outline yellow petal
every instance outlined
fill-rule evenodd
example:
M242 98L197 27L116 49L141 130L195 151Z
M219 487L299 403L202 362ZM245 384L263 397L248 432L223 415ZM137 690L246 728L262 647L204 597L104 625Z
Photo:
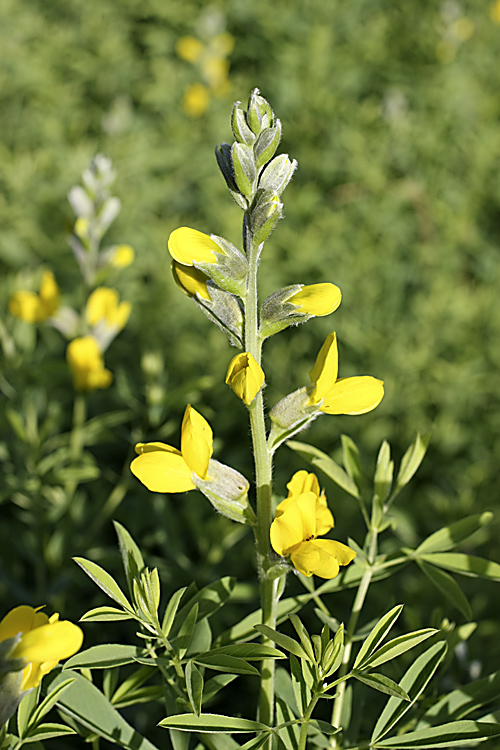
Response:
M97 388L106 388L111 384L113 377L111 372L104 368L104 361L98 342L91 336L74 338L68 345L66 354L67 360L73 375L75 390L93 390Z
M221 248L207 235L194 229L182 227L172 231L168 240L168 249L173 259L184 265L191 266L195 263L215 263L217 260L216 253L222 254Z
M310 372L310 377L315 386L311 394L311 403L319 403L331 389L336 381L338 373L338 350L336 336L335 332L331 332L326 339L318 355L314 366Z
M270 535L272 548L280 555L287 555L297 545L315 535L316 531L316 496L311 492L306 492L301 495L286 508L285 512L275 518L271 525Z
M195 297L197 293L204 299L211 301L207 286L208 277L203 272L192 266L186 266L181 264L176 261L172 261L171 267L174 279L182 291L189 296Z
M332 513L328 507L326 497L325 495L322 495L317 498L316 507L316 536L321 536L325 534L334 527L334 521Z
M68 621L60 621L35 628L24 634L13 652L13 656L24 659L29 662L37 662L58 661L73 655L80 647L83 641L83 633L79 627Z
M128 267L134 262L135 256L134 249L130 245L122 244L116 246L110 260L111 266L122 269Z
M207 421L195 409L188 405L185 411L181 431L181 451L183 458L190 469L202 479L206 479L208 470L209 460L213 452L213 433L211 428Z
M48 270L43 273L39 294L41 310L44 319L45 319L53 315L57 310L59 306L60 292L59 288L55 280L54 274Z
M335 578L339 571L339 566L349 564L357 554L347 546L333 540L316 539L302 543L292 554L291 559L294 566L300 572L309 577L314 574L327 579Z
M208 107L210 99L210 94L208 89L204 84L198 83L193 83L187 88L183 97L183 107L184 111L189 117L194 118L201 117Z
M253 356L248 352L244 352L235 356L230 363L227 372L225 382L231 387L234 392L246 405L250 405L263 386L265 379L264 372Z
M118 307L119 294L116 289L104 287L97 287L90 295L87 301L86 308L86 318L87 322L90 326L94 326L101 320L107 318L108 314Z
M25 633L29 631L40 624L44 624L49 621L46 615L27 605L22 605L13 609L3 617L0 623L0 642L13 637L20 633Z
M319 481L314 473L309 473L305 470L300 470L293 475L289 483L286 485L289 491L288 497L296 497L304 492L311 491L319 496L320 492Z
M317 283L319 284L306 285L298 292L288 299L289 302L300 307L299 311L305 314L315 316L325 316L335 311L339 306L341 302L341 292L338 287L331 283Z
M35 292L24 290L20 290L12 295L9 301L9 312L13 315L28 323L34 323L40 321L41 310L39 297Z
M177 455L181 455L181 452L177 449L173 447L163 443L159 442L150 442L148 443L139 443L135 445L135 449L136 453L140 455L144 453L156 451L163 451L176 454Z
M203 53L204 47L203 43L197 39L191 36L184 36L177 41L176 48L177 55L182 59L188 62L194 63L198 61Z
M358 377L343 378L338 380L330 391L324 395L324 401L321 407L321 411L328 414L358 415L366 413L374 409L381 401L384 394L383 381L370 376L356 376Z
M191 471L179 451L173 449L169 451L161 450L146 450L133 460L130 467L133 474L152 492L165 493L180 493L196 488L191 479Z

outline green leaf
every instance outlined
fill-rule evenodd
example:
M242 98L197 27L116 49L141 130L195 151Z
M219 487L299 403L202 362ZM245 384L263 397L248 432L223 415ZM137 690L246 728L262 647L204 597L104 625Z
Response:
M430 535L427 539L423 541L415 551L416 555L447 551L453 548L470 537L485 525L489 524L493 517L492 512L485 512L480 514L472 515L439 530Z
M370 742L374 744L390 731L402 717L415 703L424 690L446 654L447 646L446 642L442 641L434 644L416 659L404 675L399 685L410 696L410 702L404 701L396 697L391 697L386 704L374 728Z
M390 492L392 484L394 471L394 463L390 458L390 446L388 442L384 440L379 451L374 477L374 496L381 505L385 502Z
M109 573L96 564L83 558L75 557L73 559L87 574L108 596L121 605L127 610L133 612L132 608L125 596L116 582Z
M111 621L127 620L134 619L132 615L110 606L103 606L91 610L86 613L80 618L80 622L88 622Z
M290 654L290 666L292 685L297 706L301 715L303 716L311 699L311 692L302 672L301 662L292 654Z
M446 599L462 613L469 622L472 618L472 611L468 600L454 579L446 572L417 558L417 563L426 576Z
M359 494L361 494L363 478L363 474L359 450L355 443L349 436L341 434L342 456L344 467L348 475L354 482L358 490Z
M17 725L19 736L22 739L26 734L30 721L32 715L36 709L40 692L40 685L25 694L20 703L17 712Z
M408 633L391 640L360 663L357 668L363 670L375 667L394 659L440 631L433 628L427 628Z
M375 742L373 748L392 748L396 750L404 750L412 748L428 749L435 748L449 749L491 738L500 735L500 724L471 721L456 721L435 727L419 730L402 735Z
M225 644L234 641L251 640L259 636L254 627L262 622L262 609L257 609L248 615L240 622L224 633L220 637L219 641ZM278 602L277 611L277 618L278 622L282 622L290 613L299 611L302 607L310 598L307 594L295 597L289 597Z
M500 698L500 670L485 677L470 683L447 694L435 701L422 717L417 725L417 729L424 728L428 726L441 724L447 721L461 719L485 705Z
M401 462L399 472L396 481L396 493L400 491L403 487L407 485L418 469L424 457L431 438L431 432L422 437L419 433L404 455Z
M239 750L256 750L264 744L268 739L268 733L263 733L258 735L242 745Z
M192 660L187 662L185 669L185 673L186 687L189 700L194 713L199 717L201 712L203 689L203 676Z
M125 665L135 662L136 657L143 656L143 649L133 645L111 644L101 644L78 653L66 661L63 669L80 669L85 668L96 669L101 669Z
M164 688L159 685L154 685L141 688L129 692L121 698L116 700L113 695L112 704L118 709L124 708L135 705L146 703L150 704L154 702L161 702L164 697Z
M287 651L294 654L300 658L311 661L307 653L299 643L287 635L282 634L266 625L256 625L255 628L262 634Z
M296 441L287 441L286 445L296 452L314 467L320 470L345 491L349 494L357 498L359 497L359 492L355 482L335 461L326 454L313 446L308 444Z
M180 658L184 656L190 644L193 634L195 626L197 621L199 605L196 603L191 608L187 616L181 626L178 634L173 642L173 644L177 651Z
M159 722L159 726L166 728L172 728L180 731L208 733L226 733L269 732L269 727L259 722L246 719L215 714L201 714L199 717L194 714L179 714L181 715L170 716Z
M236 679L236 674L218 674L205 682L203 694L203 703L204 703L214 696L226 686Z
M360 674L354 671L353 676L361 682L381 692L398 698L403 700L410 701L410 699L405 690L399 685L389 678L381 674L376 673L364 674L366 673Z
M259 675L259 670L244 660L239 658L225 655L220 655L210 656L202 655L194 657L194 660L198 665L207 667L213 670L230 673L240 674L255 675Z
M198 620L209 617L222 606L223 606L232 593L236 582L233 577L227 576L206 586L191 597L178 613L178 620L182 623L194 604L198 604L199 608L198 613Z
M337 734L341 731L341 727L336 727L329 723L323 720L317 719L311 720L311 725L318 730L323 733L331 736Z
M260 644L246 643L218 647L197 656L197 659L201 657L222 655L234 657L248 661L259 661L264 659L273 658L279 659L286 658L285 654L275 648Z
M307 631L300 619L296 614L291 614L289 618L300 639L302 645L309 658L309 660L313 662L315 661L315 657L311 640Z
M45 698L31 715L29 722L28 734L32 735L30 729L36 725L54 706L69 687L75 680L71 679L66 680L50 691Z
M98 688L77 672L65 671L56 677L50 684L51 691L70 677L75 679L58 702L57 706L60 711L87 729L110 742L118 744L128 750L156 750L154 745L144 738L128 723L123 718Z
M162 625L162 631L165 638L168 638L180 601L187 587L183 587L175 592L170 599L165 610Z
M132 580L134 576L140 574L145 567L145 565L141 551L128 531L120 523L113 521L114 526L118 537L120 551L125 573L129 582L129 590L132 591ZM134 564L131 565L132 560Z
M66 725L55 723L45 723L38 726L29 732L27 736L23 738L23 743L42 742L56 737L65 736L76 734L76 731Z
M500 564L486 559L460 553L448 553L444 552L420 555L421 559L433 565L464 575L472 577L477 577L500 581Z
M283 746L287 750L298 750L300 728L293 713L289 704L282 697L276 697L276 722L281 728L275 733L279 739L278 747L282 750Z
M398 618L403 608L403 605L397 605L380 619L374 627L369 635L362 645L354 664L354 669L358 668L360 664L366 660L375 650L379 644L385 637L392 627Z

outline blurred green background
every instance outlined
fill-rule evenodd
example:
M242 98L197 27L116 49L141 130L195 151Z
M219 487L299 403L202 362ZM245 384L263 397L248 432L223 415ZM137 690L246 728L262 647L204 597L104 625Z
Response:
M3 610L21 601L49 603L75 618L82 613L82 597L100 599L69 561L70 554L84 555L109 566L117 565L110 515L124 523L143 546L149 564L160 564L165 586L195 579L202 583L228 571L251 582L253 545L234 547L245 531L214 515L201 496L153 497L127 474L132 444L141 439L163 439L177 446L181 416L188 401L201 410L214 427L217 457L252 477L245 410L224 384L225 370L235 351L173 283L165 240L174 228L185 225L224 236L240 247L241 212L230 197L214 160L214 145L232 139L229 124L230 107L257 86L283 122L282 150L299 161L297 173L284 195L285 217L268 241L262 261L262 296L290 283L335 282L343 290L343 304L334 315L285 332L267 343L264 362L269 405L304 383L325 335L336 329L340 348L340 375L369 374L384 379L387 393L380 407L364 417L322 418L301 438L338 457L340 433L348 432L361 448L371 471L381 440L388 439L398 460L417 431L433 433L428 457L398 505L402 542L412 545L442 524L497 505L500 419L500 172L500 7L485 2L341 0L235 0L210 4L185 0L4 0L0 9L0 95L2 127L0 154L1 375L0 452L4 475L0 497L0 595ZM32 327L7 313L8 298L16 289L36 288L42 267L53 269L67 304L78 305L81 278L67 241L73 218L66 194L98 151L111 157L117 176L114 188L123 208L106 239L133 245L137 261L115 279L122 297L133 301L132 319L107 353L106 363L116 377L110 390L89 395L90 416L98 421L86 460L97 472L68 505L57 488L65 486L55 467L41 477L36 466L70 430L73 393L61 336L46 326ZM191 35L208 47L224 31L234 38L227 84L211 90L207 71L179 55L178 40ZM351 501L339 490L326 484L341 539L361 537L361 525ZM277 455L276 490L281 496L292 473L306 465L285 447ZM189 112L185 94L201 83L206 86L205 111ZM476 614L487 613L491 588L468 590ZM498 559L496 522L482 551ZM127 484L123 498L104 506L119 477ZM421 592L416 578L413 595L439 606L440 596Z

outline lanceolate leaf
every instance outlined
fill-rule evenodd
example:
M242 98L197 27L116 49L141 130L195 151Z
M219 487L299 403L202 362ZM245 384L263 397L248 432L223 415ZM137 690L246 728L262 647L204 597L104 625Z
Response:
M442 641L433 645L417 658L405 674L399 684L406 692L410 698L410 703L395 697L391 697L384 708L376 724L372 734L371 743L373 744L389 732L415 702L424 690L444 657L448 645Z
M183 587L175 592L170 599L166 608L165 611L162 624L162 631L164 636L168 638L179 604L182 597L187 587Z
M194 712L199 718L201 711L203 688L203 678L201 673L191 659L186 665L185 672L186 687L189 699Z
M462 719L474 711L491 702L496 701L500 698L500 670L485 677L457 689L443 696L433 703L420 720L417 726L418 729L452 720Z
M404 750L412 748L427 749L439 748L443 750L449 750L493 737L500 736L500 724L470 721L458 721L445 724L440 726L416 731L375 742L371 747L376 748L391 748L395 750Z
M482 527L488 524L492 519L494 515L490 512L484 512L484 513L473 515L454 523L435 532L420 544L415 553L416 555L447 551L454 548L460 543L466 540Z
M402 459L396 482L396 491L399 492L412 478L418 469L425 455L431 436L430 432L422 437L419 433L404 455Z
M358 654L354 664L355 669L359 667L375 650L393 626L403 609L403 605L397 605L380 619L364 642Z
M197 658L214 657L221 655L234 657L248 661L258 661L270 658L286 658L285 654L275 648L257 643L258 644L248 643L243 643L215 648L197 656Z
M388 695L395 696L399 699L409 701L410 699L406 692L399 685L389 678L383 675L377 673L361 674L354 672L354 677L360 681L373 688Z
M198 619L200 620L211 615L220 607L224 604L231 595L235 585L235 579L229 576L225 577L206 586L191 597L185 606L178 612L178 619L181 624L194 604L199 604Z
M266 725L256 721L246 719L215 714L201 714L199 717L194 714L181 714L168 717L159 722L159 726L166 728L173 728L179 731L209 733L226 733L269 732L269 728Z
M108 573L97 564L83 558L74 557L74 560L87 574L108 596L120 604L129 611L133 611L125 596L116 582L109 573Z
M113 621L134 619L133 615L116 608L108 606L103 606L91 610L84 614L80 619L81 622Z
M198 665L207 667L214 670L229 673L255 675L259 674L259 670L245 660L238 658L221 654L219 655L202 655L194 657L194 660Z
M438 632L436 629L428 628L402 635L385 644L357 666L359 670L371 669L395 658L414 647L433 635Z
M255 625L256 629L262 634L273 641L282 648L289 652L294 654L300 658L311 661L308 655L300 644L296 641L288 636L281 633L265 625Z
M353 440L348 435L341 435L342 453L344 467L350 477L354 482L360 494L361 492L363 475L360 455L359 450Z
M472 618L472 612L468 600L454 579L449 574L438 568L425 562L421 559L417 559L417 563L421 569L428 578L446 599L454 606L462 612L469 622Z
M460 553L443 553L420 554L420 558L429 563L467 576L485 578L500 581L500 564L487 559L477 557Z
M142 656L143 650L136 646L117 644L101 644L78 653L66 661L64 669L100 668L101 669L125 665L134 662L136 658Z

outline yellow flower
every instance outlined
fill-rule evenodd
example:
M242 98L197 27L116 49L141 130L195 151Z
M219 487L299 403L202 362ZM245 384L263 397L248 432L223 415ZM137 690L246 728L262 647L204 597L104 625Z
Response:
M276 518L280 517L301 494L308 492L313 492L316 497L316 532L317 536L321 536L325 534L334 527L334 520L331 512L328 507L326 497L324 493L320 493L320 489L318 479L314 473L308 473L305 469L295 473L290 481L287 485L289 492L288 497L279 504L276 509Z
M53 315L57 310L59 306L60 292L59 288L51 271L44 271L41 282L39 293L25 290L21 290L12 295L9 302L9 310L14 316L18 317L27 322L31 323L42 322Z
M216 253L223 254L222 250L210 236L192 228L182 227L173 231L170 235L168 241L168 250L173 259L178 263L185 266L192 266L196 263L217 263Z
M327 539L317 539L324 516L322 510L318 508L318 496L315 491L310 490L302 493L288 503L283 512L277 513L270 530L271 545L277 554L288 557L298 571L308 577L314 574L327 579L334 578L339 572L339 567L347 565L354 559L356 553L346 545L336 541Z
M104 287L99 287L92 292L88 299L86 307L86 318L89 325L93 327L103 320L108 327L116 328L118 331L124 328L130 316L132 307L131 303L127 301L123 301L119 304L119 294L116 289Z
M496 0L496 2L494 2L490 8L490 16L494 23L500 24L500 0Z
M176 48L177 55L182 59L188 62L195 63L199 60L204 50L204 46L202 42L194 37L190 36L184 36L177 41Z
M134 249L130 245L122 244L114 247L113 252L110 258L110 265L116 268L125 268L129 266L134 262L135 256Z
M331 283L320 283L311 285L306 285L286 301L300 307L300 312L314 316L325 316L335 311L339 306L341 302L341 292L339 288Z
M202 479L207 479L209 463L213 450L213 435L210 425L195 409L188 405L184 415L181 431L181 451L161 442L147 443L139 443L134 447L139 456L132 461L131 468L132 473L152 492L167 493L178 493L187 491L195 488L191 476L193 472Z
M172 273L177 284L183 292L189 296L195 297L198 293L202 298L210 301L211 299L208 291L207 284L208 277L201 271L192 266L185 266L173 260L171 265Z
M185 113L190 117L194 118L201 117L208 107L210 97L208 89L206 86L200 83L196 83L189 86L186 90L183 99L183 108Z
M68 621L59 621L59 615L55 614L50 617L38 610L26 605L21 605L10 611L0 622L0 643L21 634L20 640L11 653L9 657L23 659L26 663L23 672L21 690L25 691L38 686L43 676L52 670L60 660L70 657L78 651L83 641L83 633L79 627Z
M247 406L250 405L263 386L265 380L265 376L263 370L251 354L246 351L235 356L231 361L228 368L225 382L231 387L234 392Z
M66 355L68 363L73 375L75 390L90 390L107 388L111 384L113 377L111 372L104 367L104 362L102 353L98 343L94 337L90 336L84 336L72 340L68 345Z
M329 414L337 414L354 415L366 413L372 410L380 403L384 394L383 381L370 376L361 376L337 379L338 371L338 352L336 334L331 332L320 350L315 364L310 373L313 386L310 397L310 404L317 404L321 402L320 411Z

